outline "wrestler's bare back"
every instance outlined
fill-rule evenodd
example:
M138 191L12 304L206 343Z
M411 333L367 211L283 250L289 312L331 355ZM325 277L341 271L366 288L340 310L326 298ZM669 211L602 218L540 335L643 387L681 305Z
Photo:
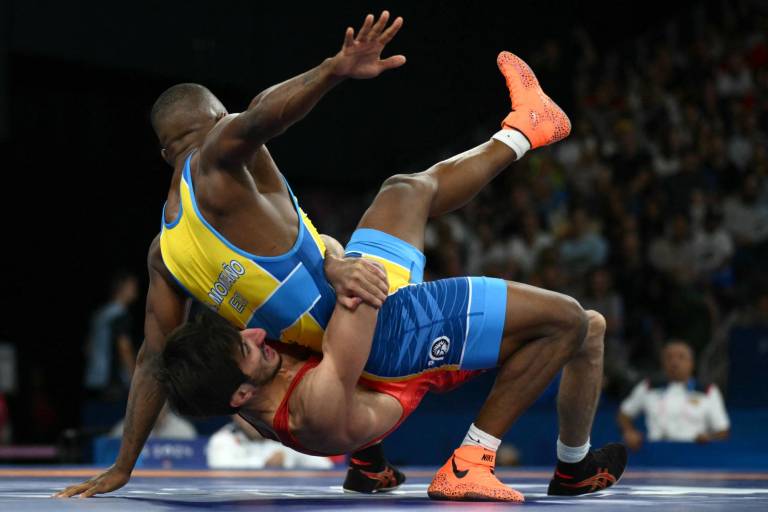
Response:
M265 146L261 146L247 163L240 169L223 168L206 155L205 142L202 149L194 152L189 164L198 208L205 219L232 244L248 252L262 256L275 256L285 253L294 245L298 232L298 216L287 187L276 165ZM165 220L170 223L178 216L180 205L179 186L185 163L185 158L175 168L167 198ZM214 137L234 115L228 115L220 120L207 136L206 141Z

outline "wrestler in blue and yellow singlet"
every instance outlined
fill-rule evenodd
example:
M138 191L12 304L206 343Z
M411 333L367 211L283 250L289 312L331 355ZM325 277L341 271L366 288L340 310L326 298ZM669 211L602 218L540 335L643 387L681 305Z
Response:
M324 275L323 262L325 246L317 231L300 207L293 193L288 189L299 217L299 229L296 241L292 249L280 256L266 257L251 254L236 247L205 220L198 208L190 170L191 154L185 162L180 187L180 210L176 219L168 224L163 216L160 244L163 261L171 274L188 295L215 311L238 328L264 328L270 338L290 343L297 343L320 352L323 333L335 305L335 293ZM396 253L378 245L374 239L356 243L354 236L350 246L358 247L364 255L382 263L387 271L391 292L411 282L420 282L423 265L414 265Z
M173 223L167 223L164 215L160 243L163 262L182 288L192 297L216 312L238 328L262 327L271 338L320 350L323 333L335 303L335 295L323 272L324 243L310 221L298 205L296 199L289 190L299 217L299 229L295 245L283 255L272 257L258 256L239 249L223 237L202 215L197 206L190 168L191 154L184 166L180 187L180 211Z

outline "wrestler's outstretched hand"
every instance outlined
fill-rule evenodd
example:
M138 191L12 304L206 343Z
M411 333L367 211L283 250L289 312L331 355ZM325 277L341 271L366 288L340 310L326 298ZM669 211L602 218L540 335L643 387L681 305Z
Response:
M407 61L403 55L396 55L384 59L380 58L383 50L403 25L403 18L397 17L388 27L389 12L385 10L374 24L374 17L371 13L366 18L356 36L352 27L347 28L343 45L341 50L333 59L335 66L335 73L340 76L359 79L374 78L384 71L402 66Z
M118 489L124 486L130 480L130 472L120 471L113 466L104 472L80 484L72 485L52 496L59 498L64 497L66 498L79 495L80 498L87 498L96 494L107 493Z

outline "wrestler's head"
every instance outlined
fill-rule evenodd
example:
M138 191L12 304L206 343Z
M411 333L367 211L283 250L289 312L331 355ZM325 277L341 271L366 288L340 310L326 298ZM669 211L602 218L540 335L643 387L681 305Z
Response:
M192 416L210 416L236 413L241 407L257 394L260 387L273 379L282 365L281 355L266 344L266 332L262 329L248 329L240 331L215 314L205 311L199 314L196 319L177 328L168 338L160 360L159 379L164 386L171 406L182 414Z
M161 94L155 102L151 111L151 123L160 143L162 156L169 165L173 166L182 151L190 146L199 148L207 134L221 118L227 115L227 111L221 101L202 85L190 83L184 83L172 86Z

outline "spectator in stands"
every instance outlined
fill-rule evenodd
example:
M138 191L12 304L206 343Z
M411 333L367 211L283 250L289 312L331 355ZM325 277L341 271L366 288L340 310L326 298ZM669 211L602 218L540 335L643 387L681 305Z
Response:
M581 118L573 128L571 136L553 147L555 158L560 165L567 169L574 169L573 179L582 185L578 189L584 193L588 192L594 169L593 165L597 162L597 151L598 141L589 122Z
M538 264L540 253L544 250L553 246L554 242L552 235L541 229L539 218L534 210L527 210L521 221L522 228L520 235L512 237L509 247L510 257L514 260L519 267L526 276L531 274Z
M656 238L651 244L649 251L649 260L654 269L667 275L675 281L682 283L691 282L695 276L695 271L691 264L694 260L693 243L689 228L688 218L683 214L679 213L670 218L664 235Z
M746 172L752 160L756 141L751 136L754 131L753 125L755 119L753 116L746 114L738 104L734 104L733 111L735 128L732 132L727 144L727 150L729 158L732 164L742 172Z
M590 270L604 264L608 255L608 248L606 240L601 235L594 222L583 207L575 207L571 213L570 222L566 230L565 237L560 246L560 259L563 265L567 266L573 274L581 276L585 274Z
M112 280L110 301L97 310L92 316L86 349L87 360L85 378L85 388L92 396L102 399L112 399L121 398L126 392L135 364L135 351L131 333L133 323L128 309L138 297L138 281L132 274L118 273Z
M702 191L708 188L707 178L703 171L701 159L696 151L691 150L685 153L682 158L679 172L665 180L664 184L669 203L672 206L681 209L695 201L695 197L703 198ZM686 213L696 213L683 210Z
M725 194L729 194L738 190L740 183L740 174L737 168L731 162L728 156L727 151L726 144L722 134L717 134L711 139L710 143L703 147L703 156L716 181L718 191Z
M681 159L680 157L683 144L682 137L678 129L668 129L662 138L658 133L658 143L652 146L653 162L652 167L656 174L661 177L673 176L680 170L681 164Z
M734 252L734 245L731 235L724 228L722 224L722 215L711 209L706 213L702 229L696 232L693 239L693 265L700 278L705 282L726 286L731 284L730 262Z
M645 149L638 132L638 128L635 123L626 118L616 123L614 128L616 140L618 143L618 149L612 160L614 172L614 177L620 182L625 183L629 183L639 174L643 171L652 168L652 157L649 151Z
M744 180L740 194L728 197L724 204L725 224L726 228L734 237L738 246L750 248L768 243L768 203L760 200L761 186L762 179L756 174L749 174Z
M531 158L528 165L533 171L528 184L531 193L532 203L539 217L547 225L551 226L556 225L567 216L567 189L563 174L553 158L549 157L547 153L541 153Z
M716 385L702 386L693 378L694 366L694 354L690 346L684 341L674 340L667 343L662 352L663 379L657 380L646 379L637 385L628 398L622 402L617 420L622 432L624 441L630 449L637 451L643 445L643 434L633 425L633 419L642 413L645 417L648 441L668 441L704 443L728 438L730 424L721 393Z
M716 74L716 86L718 94L722 97L738 97L746 95L753 88L752 74L743 57L738 52L734 52L729 55L727 60L724 65L720 68Z
M212 435L207 447L206 452L208 466L215 469L224 468L241 468L258 469L266 467L288 468L327 469L333 467L333 462L327 457L321 457L302 454L284 446L280 443L264 438L249 424L237 415L233 415L233 422L226 425Z

